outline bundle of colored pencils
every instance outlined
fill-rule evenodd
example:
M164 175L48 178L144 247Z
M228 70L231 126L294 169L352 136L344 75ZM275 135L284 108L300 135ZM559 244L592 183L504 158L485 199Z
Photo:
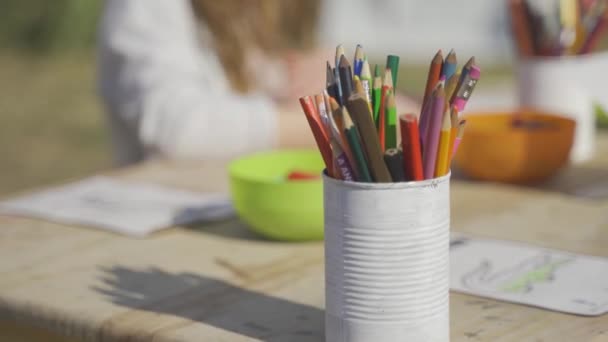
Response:
M444 176L448 173L452 159L462 138L466 122L460 116L480 76L480 69L475 63L474 56L470 60L458 71L456 53L452 50L444 60L440 49L434 57L430 66L420 116L410 113L397 116L395 96L399 64L399 56L389 55L383 73L379 64L374 67L374 76L361 45L357 46L352 67L341 45L336 48L335 68L328 61L326 68L327 81L325 90L320 94L300 97L300 102L324 161L328 175L338 179L361 182L390 182L417 181Z
M509 6L511 21L511 28L520 56L553 56L586 54L597 50L598 45L608 29L608 4L606 0L509 0Z

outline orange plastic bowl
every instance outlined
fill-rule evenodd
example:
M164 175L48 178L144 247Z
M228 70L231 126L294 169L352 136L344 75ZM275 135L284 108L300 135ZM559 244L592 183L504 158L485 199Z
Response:
M554 175L557 171L568 163L570 151L573 142L575 126L574 120L561 116L528 109L523 109L516 112L474 113L465 115L467 122L463 139L454 158L455 165L469 177L479 180L521 184L537 183L545 180Z

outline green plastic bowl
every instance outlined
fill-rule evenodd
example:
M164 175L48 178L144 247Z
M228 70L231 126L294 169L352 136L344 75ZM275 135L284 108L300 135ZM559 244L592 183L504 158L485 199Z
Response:
M233 204L238 215L249 227L253 231L265 237L276 240L293 241L319 240L323 238L323 214L322 179L289 181L285 178L293 170L320 174L325 167L318 151L314 150L282 150L251 155L232 162L229 167L231 189Z

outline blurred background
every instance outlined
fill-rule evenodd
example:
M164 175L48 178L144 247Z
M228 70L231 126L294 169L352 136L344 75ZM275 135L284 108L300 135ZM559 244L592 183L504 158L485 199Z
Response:
M97 22L103 5L103 0L27 0L3 0L0 16L0 161L0 196L50 183L69 180L111 167L109 140L100 103L97 97L95 43ZM400 88L418 95L422 92L430 59L439 47L446 52L451 48L455 48L462 63L472 55L476 56L478 64L484 67L484 77L478 88L482 94L485 87L511 77L510 65L514 56L505 1L469 0L465 3L446 0L423 1L419 0L324 0L319 35L321 44L331 46L342 43L352 52L356 43L362 43L370 57L395 53L401 56ZM474 101L481 101L484 97L478 92ZM352 27L352 22L360 22L358 27Z
M96 94L95 79L95 36L97 21L103 1L99 0L27 0L3 0L0 17L0 195L89 174L95 171L110 167L110 155L102 111Z

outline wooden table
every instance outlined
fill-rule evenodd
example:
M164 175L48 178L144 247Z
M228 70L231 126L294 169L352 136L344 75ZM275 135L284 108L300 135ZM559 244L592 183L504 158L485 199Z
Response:
M196 225L166 230L146 239L137 240L100 231L28 219L0 216L0 321L0 340L50 341L62 335L68 341L321 341L323 337L323 243L285 243L266 241L251 234L236 220L208 225ZM521 188L454 180L452 190L452 230L490 237L523 241L569 251L608 257L608 199L608 158L604 157L583 166L567 169L559 178L539 189ZM451 334L454 341L608 341L608 315L592 318L580 317L465 295L451 293ZM216 165L177 165L157 162L118 172L115 177L156 182L205 191L226 189L225 169ZM588 186L599 198L583 198L571 195ZM608 154L608 135L599 137L599 156Z

